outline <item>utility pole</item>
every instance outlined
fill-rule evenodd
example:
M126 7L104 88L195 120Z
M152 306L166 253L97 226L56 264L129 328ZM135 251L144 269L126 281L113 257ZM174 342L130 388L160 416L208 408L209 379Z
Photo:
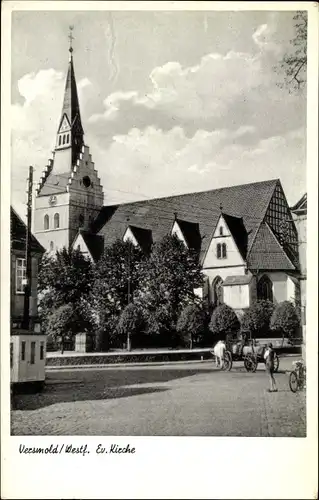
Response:
M128 267L127 286L127 301L129 305L131 301L131 244L132 244L130 240L128 240ZM131 340L130 333L128 330L127 335L127 350L130 351L131 349ZM129 222L129 218L127 218L127 222Z
M27 214L26 237L26 246L25 250L26 268L26 282L24 290L24 305L23 324L23 328L27 330L29 329L30 317L29 310L30 306L31 284L32 275L31 256L31 228L32 206L32 197L33 175L33 168L31 165L29 168L28 186L27 195L28 195L27 202Z

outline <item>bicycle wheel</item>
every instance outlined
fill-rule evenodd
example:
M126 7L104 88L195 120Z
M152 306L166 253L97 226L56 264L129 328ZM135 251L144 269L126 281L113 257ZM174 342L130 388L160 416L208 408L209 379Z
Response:
M297 393L299 383L298 382L298 376L296 372L294 371L293 370L290 374L289 379L289 386L291 391L295 393L296 391Z
M224 358L224 362L223 369L226 371L230 371L232 367L232 357L230 352L226 350Z

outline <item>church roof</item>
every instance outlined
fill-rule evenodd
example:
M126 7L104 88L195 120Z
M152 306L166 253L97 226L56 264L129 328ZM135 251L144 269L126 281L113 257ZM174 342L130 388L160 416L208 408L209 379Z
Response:
M38 196L43 196L57 194L61 193L66 192L66 188L70 177L70 172L67 172L59 174L54 174L52 171L48 176L40 191Z
M138 244L143 252L148 253L150 252L153 241L152 236L152 232L150 229L146 229L129 225L131 226L129 226Z
M176 219L177 222L180 228L186 242L188 248L194 250L199 251L201 246L201 237L199 229L199 225L198 223L190 222L184 220Z
M81 235L94 261L98 261L101 256L103 252L104 246L103 237L99 236L100 235L93 234L87 231L80 229L79 232Z
M263 222L260 226L248 257L248 264L250 269L263 270L279 269L288 271L296 269L290 260L282 247L267 223Z
M221 213L234 239L238 249L242 256L245 260L247 253L247 247L248 237L247 233L242 217L236 217L228 215L229 214Z
M81 121L80 110L75 74L72 54L69 61L67 76L65 86L64 96L61 117L61 122L65 114L66 115L71 126L72 126L77 118Z
M11 222L11 248L14 250L19 250L26 251L26 233L27 229L26 225L14 209L10 206L11 210L10 216ZM45 250L35 237L31 233L31 252L38 253L44 253Z
M260 225L264 217L278 180L271 180L223 188L207 191L146 200L118 205L104 207L94 224L96 232L104 236L105 245L111 244L118 238L122 239L128 226L131 225L146 229L151 230L154 243L161 239L164 235L169 234L175 218L190 223L197 224L201 238L200 258L205 255L209 242L220 216L220 204L226 214L238 218L242 218L242 222L237 222L236 231L243 226L247 233L247 254L249 252Z

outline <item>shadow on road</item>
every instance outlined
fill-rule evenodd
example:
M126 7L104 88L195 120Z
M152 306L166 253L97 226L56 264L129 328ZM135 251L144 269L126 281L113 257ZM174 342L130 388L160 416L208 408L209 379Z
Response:
M212 373L214 370L197 370L193 369L187 370L176 369L158 370L129 370L121 371L116 370L80 372L75 381L75 374L71 372L57 373L48 377L46 385L43 392L35 394L15 394L12 399L12 410L34 410L56 404L81 401L104 400L118 398L129 397L147 393L167 391L170 387L148 386L144 385L163 383L182 378L193 376L201 373ZM129 386L135 386L141 384L141 387L126 387Z

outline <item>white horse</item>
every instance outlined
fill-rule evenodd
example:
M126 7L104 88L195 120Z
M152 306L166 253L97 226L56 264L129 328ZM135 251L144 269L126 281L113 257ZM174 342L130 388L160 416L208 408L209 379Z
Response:
M220 367L223 368L224 362L224 357L226 349L226 346L224 341L221 340L217 342L217 343L214 347L214 348L213 352L215 357L216 367Z

